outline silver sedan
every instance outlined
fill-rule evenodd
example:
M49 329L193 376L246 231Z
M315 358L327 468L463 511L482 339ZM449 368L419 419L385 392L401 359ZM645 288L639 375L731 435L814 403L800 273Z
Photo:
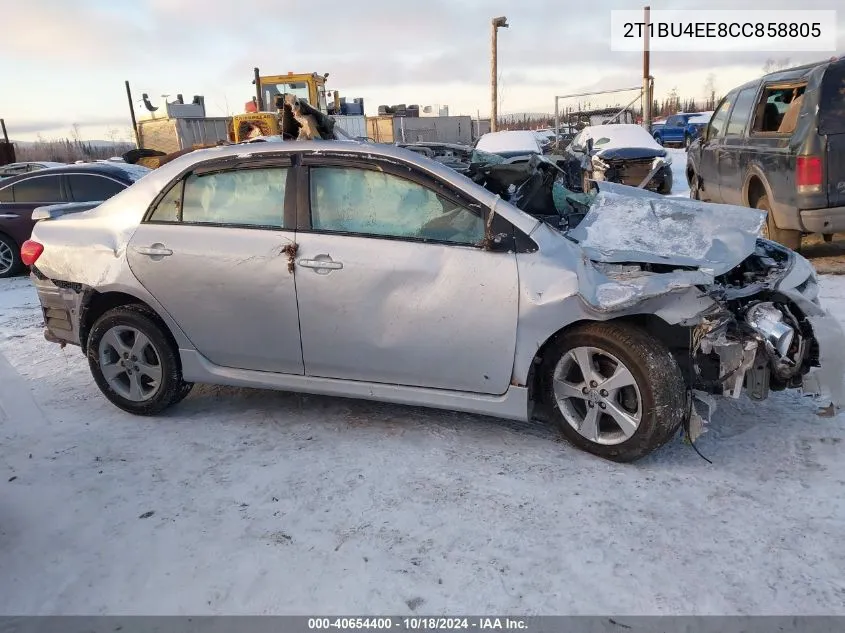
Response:
M47 340L81 346L98 387L113 404L134 414L154 415L182 400L196 382L338 395L449 409L523 420L533 416L555 423L572 444L618 462L641 458L684 429L693 441L708 420L704 405L712 395L766 397L770 390L803 387L836 404L842 399L841 329L818 304L815 272L803 257L756 236L765 215L753 210L662 197L626 187L603 184L577 228L565 232L523 212L459 173L417 154L390 146L329 141L241 145L191 152L158 169L95 209L78 213L45 212L22 251L43 307Z

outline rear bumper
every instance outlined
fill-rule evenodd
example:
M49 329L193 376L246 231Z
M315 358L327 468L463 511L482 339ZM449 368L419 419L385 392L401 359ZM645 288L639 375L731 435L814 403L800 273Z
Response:
M829 208L806 210L800 211L801 224L804 231L812 233L833 233L845 231L845 207L833 207Z
M79 345L79 317L83 294L74 289L61 287L34 272L30 277L32 282L36 289L41 306L45 325L45 338L52 342Z

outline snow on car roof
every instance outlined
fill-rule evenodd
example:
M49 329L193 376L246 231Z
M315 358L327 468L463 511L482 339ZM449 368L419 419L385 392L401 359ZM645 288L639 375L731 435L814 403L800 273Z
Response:
M588 139L593 139L593 145L595 149L611 149L631 147L659 148L661 147L643 127L633 124L607 124L609 125L589 126L581 131L583 143Z
M690 118L688 122L691 124L707 124L712 116L713 111L709 111L707 112L703 112L696 116Z
M483 151L491 153L512 152L541 153L537 138L533 131L519 130L507 131L485 133L477 142L476 148Z

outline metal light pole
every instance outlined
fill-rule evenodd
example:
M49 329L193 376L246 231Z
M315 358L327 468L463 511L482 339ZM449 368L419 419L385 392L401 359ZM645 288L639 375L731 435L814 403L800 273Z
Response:
M650 18L650 6L644 6L644 15L645 31L643 41L644 46L643 51L643 120L642 124L645 129L650 132L653 113L652 112L652 86L650 74L650 59L649 40Z
M497 17L492 20L491 65L491 132L497 131L498 127L497 123L498 115L498 98L497 65L497 33L499 28L508 28L507 17Z

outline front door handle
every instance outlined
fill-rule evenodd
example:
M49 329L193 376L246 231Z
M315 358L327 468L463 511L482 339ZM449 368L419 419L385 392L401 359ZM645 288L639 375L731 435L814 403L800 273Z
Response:
M163 244L157 243L150 246L135 247L135 251L140 254L148 256L154 259L159 259L173 254L173 250L166 248Z
M326 254L321 254L312 259L302 259L298 260L298 264L302 267L315 269L313 270L318 273L326 274L332 270L340 269L344 268L342 262L332 260L330 256Z

